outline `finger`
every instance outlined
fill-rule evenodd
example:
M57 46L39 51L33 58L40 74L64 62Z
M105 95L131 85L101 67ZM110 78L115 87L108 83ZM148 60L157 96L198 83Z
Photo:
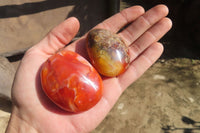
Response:
M122 91L126 88L133 82L141 76L155 61L159 58L163 51L163 45L160 43L156 42L151 45L140 55L131 63L129 67L123 74L118 77L118 80L123 90Z
M78 20L74 17L70 17L72 18L69 18L60 24L52 30L48 34L42 41L35 46L39 50L40 50L44 53L48 55L51 55L58 51L59 49L64 47L64 46L70 42L77 33L79 29L80 25Z
M168 14L168 8L164 5L158 5L149 10L144 14L137 19L130 25L118 35L122 36L127 44L128 45L129 45L145 32L145 31L153 25L158 21L164 17Z
M153 64L160 56L163 51L163 45L160 43L157 42L153 44L150 47L145 50L143 54L141 54L134 62L133 61L129 67L123 74L116 78L108 78L104 80L104 87L110 89L105 89L103 93L103 101L105 105L111 108L115 103L125 89L126 88L133 82L137 79ZM112 87L107 87L106 85L110 83L111 81L112 83Z
M135 61L131 63L129 67L123 74L119 76L114 78L110 78L104 79L103 83L105 88L109 88L110 89L105 89L103 93L103 99L105 104L106 101L106 104L111 108L120 96L124 90L126 88L134 81L140 77L154 62L158 59L163 51L163 46L161 43L155 42L157 43L154 43L141 54ZM105 86L110 83L111 81L112 83L112 87L108 86L109 87Z
M172 21L168 18L163 18L148 30L132 44L130 45L129 50L130 56L130 60L132 61L148 47L153 43L157 41L162 37L171 29L172 25Z
M133 6L129 8L127 8L125 9L111 17L105 20L101 23L94 27L93 29L98 28L105 29L109 30L113 32L117 32L126 25L130 23L140 16L144 13L144 9L140 6ZM66 49L70 50L75 51L79 54L83 56L84 58L88 58L86 54L85 56L86 49L84 44L86 43L86 39L85 38L87 34L85 34L81 39L76 41L72 44L68 46L67 47Z
M109 30L113 32L117 32L126 25L133 21L144 13L144 11L143 7L139 6L133 6L129 8L127 8L125 9L111 17L107 19L101 23L94 27L95 28L101 28Z

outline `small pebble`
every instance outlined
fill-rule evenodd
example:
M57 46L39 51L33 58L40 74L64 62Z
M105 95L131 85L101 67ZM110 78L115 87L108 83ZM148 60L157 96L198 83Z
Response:
M122 110L124 107L124 103L121 103L116 107L120 110Z
M167 78L165 76L161 75L154 75L153 78L155 80L165 80Z
M194 99L190 97L188 98L191 103L195 102L194 101Z

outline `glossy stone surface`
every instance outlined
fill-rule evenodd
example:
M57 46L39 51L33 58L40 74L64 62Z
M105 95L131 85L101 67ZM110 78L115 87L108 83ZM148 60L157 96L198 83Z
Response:
M118 35L111 32L107 30L101 29L95 29L90 31L87 37L87 48L88 54L90 58L91 62L98 72L103 75L109 77L113 77L118 75L124 72L127 68L129 64L130 60L128 50L128 48L124 42Z
M74 112L81 112L89 109L95 105L96 105L99 100L101 99L102 95L102 90L103 86L102 84L102 80L97 71L81 56L76 53L69 51L62 51L50 57L44 64L43 63L42 69L40 74L41 78L42 87L47 96L57 105L63 109L67 111Z

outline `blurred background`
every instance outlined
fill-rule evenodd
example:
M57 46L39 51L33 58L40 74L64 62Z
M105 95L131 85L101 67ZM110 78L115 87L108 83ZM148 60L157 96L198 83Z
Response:
M20 62L26 50L38 42L54 27L69 17L74 16L79 19L81 26L79 32L76 37L80 37L97 24L114 14L125 8L136 5L141 5L147 10L158 4L163 4L167 5L169 9L169 13L168 17L172 19L173 23L173 28L159 41L164 44L165 50L159 61L149 70L147 71L141 79L127 89L111 112L104 121L93 133L99 133L103 132L107 133L114 132L119 133L123 132L127 133L134 132L138 132L189 133L198 132L200 128L198 124L200 120L200 71L200 8L200 0L8 0L1 0L0 3L0 133L4 131L10 116L11 109L10 92L15 73Z
M169 8L170 12L168 16L172 19L173 23L173 28L161 41L165 46L165 51L162 58L166 58L183 57L190 58L199 59L200 55L199 48L200 50L200 24L199 26L200 20L200 0L103 0L99 1L91 0L60 0L55 2L54 0L35 0L31 2L30 0L11 0L9 1L1 1L0 4L0 55L8 57L14 55L19 51L22 51L33 45L46 35L49 31L51 29L65 19L71 16L75 16L79 19L81 23L81 27L78 36L82 35L94 26L105 19L124 8L135 5L141 5L147 10L154 6L158 4L166 4Z
M155 5L162 3L166 4L169 8L169 13L168 17L172 19L173 23L173 27L172 29L161 41L165 46L165 51L162 57L165 58L185 57L186 58L200 59L200 1L198 0L123 0L124 2L129 4L130 5L140 5L144 6L145 9L148 9Z

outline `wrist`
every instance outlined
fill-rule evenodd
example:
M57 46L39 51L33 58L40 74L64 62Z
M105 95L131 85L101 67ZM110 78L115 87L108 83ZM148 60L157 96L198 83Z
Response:
M6 132L7 133L28 133L26 132L31 133L38 133L35 128L32 127L29 122L26 121L21 118L18 112L18 108L17 110L16 107L13 107L12 113L7 127Z

